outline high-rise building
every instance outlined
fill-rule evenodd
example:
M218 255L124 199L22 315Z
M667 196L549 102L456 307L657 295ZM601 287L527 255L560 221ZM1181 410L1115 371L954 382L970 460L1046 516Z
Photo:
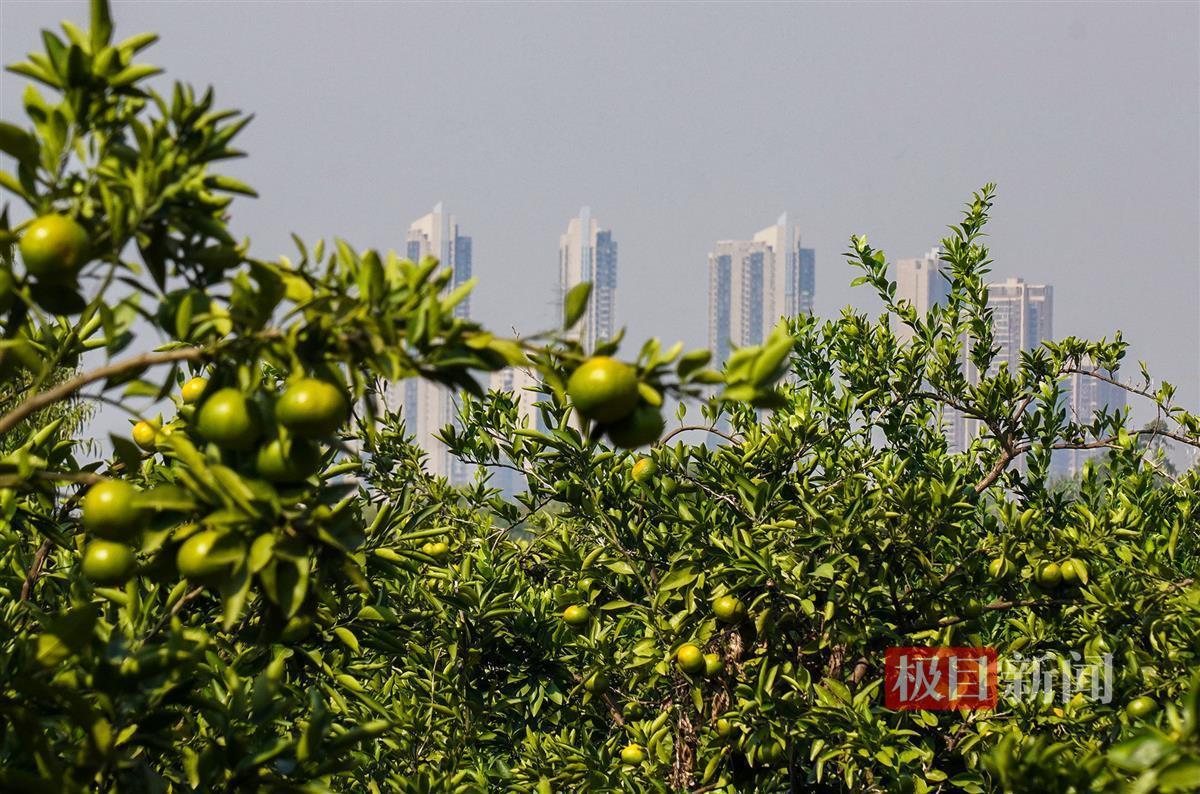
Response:
M1102 412L1113 413L1121 411L1126 405L1127 395L1125 389L1100 378L1077 372L1069 375L1063 382L1062 406L1069 421L1084 425L1088 425L1095 421ZM1101 456L1107 451L1101 447L1092 449L1058 450L1053 453L1053 468L1056 474L1073 477L1081 473L1087 461ZM1093 373L1106 375L1096 366L1088 364L1081 368ZM1092 436L1087 440L1096 440Z
M615 320L617 273L617 244L613 239L611 230L603 229L591 215L590 208L584 206L577 217L571 219L565 233L560 236L559 251L559 317L561 317L565 297L570 290L581 282L592 282L592 290L587 312L571 332L586 349L593 349L598 342L611 338L615 331Z
M546 430L536 403L544 396L536 390L540 383L536 374L532 369L524 367L507 367L490 374L489 390L511 393L517 404L518 421L524 427L537 430ZM511 468L500 467L493 470L492 484L509 495L519 492L525 484L525 476Z
M1053 299L1053 290L1052 286L1027 284L1022 279L1010 278L1006 282L988 284L988 308L992 311L994 342L999 351L992 361L988 374L994 374L1002 364L1007 364L1010 371L1014 371L1019 367L1021 353L1035 348L1052 337Z
M455 216L444 212L443 204L439 201L430 213L418 219L411 224L406 237L406 257L412 261L418 263L426 256L436 257L443 267L453 268L452 290L472 277L472 238L461 235ZM463 318L470 317L470 295L455 307L454 316Z
M992 312L993 345L997 350L988 369L987 375L995 375L1003 364L1013 373L1018 369L1022 353L1036 348L1044 341L1052 338L1053 302L1053 288L1048 285L1028 284L1019 278L1010 278L1004 282L989 284L987 307ZM980 432L980 422L949 410L949 438L951 451L962 451ZM969 383L978 383L980 374L965 356L965 374Z
M760 344L781 317L812 312L815 289L815 251L802 247L798 229L783 213L775 224L759 232L750 240L720 240L709 257L709 343L717 363L723 362L734 348Z
M452 482L464 482L468 475L465 466L450 455L448 450L438 439L436 434L456 418L456 407L453 393L448 389L420 378L409 378L403 385L403 411L408 431L415 435L417 444L428 453L428 468L431 474L448 477ZM472 239L461 234L455 217L444 211L443 204L439 202L432 212L412 222L406 237L406 255L412 261L419 262L428 255L438 258L442 266L453 269L452 289L472 278ZM469 296L455 307L454 316L464 318L470 317Z
M922 318L935 306L944 303L949 296L950 284L943 269L944 265L941 259L941 248L936 248L921 257L896 260L896 302L909 302L914 308L918 318ZM914 331L906 325L896 322L895 335L903 342L911 341Z

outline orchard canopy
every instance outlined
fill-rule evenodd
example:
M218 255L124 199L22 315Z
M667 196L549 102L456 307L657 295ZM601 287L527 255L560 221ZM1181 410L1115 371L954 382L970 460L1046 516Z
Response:
M470 284L453 291L437 261L412 262L302 230L294 253L262 261L228 231L234 204L255 191L222 172L249 117L221 107L211 91L165 82L142 57L154 34L117 38L105 1L93 1L88 30L67 23L10 70L29 79L21 115L1 123L0 326L0 789L27 792L341 791L398 792L1186 791L1200 788L1200 608L1197 470L1176 471L1160 448L1200 445L1200 418L1174 404L1172 387L1123 370L1124 341L1065 339L1023 353L1018 366L997 366L986 284L991 185L975 193L942 244L951 295L925 316L897 301L884 253L856 236L847 257L885 312L785 318L767 342L712 363L708 352L609 340L585 351L569 333L588 303L587 285L570 294L562 328L513 340L454 315ZM939 710L888 707L888 648L992 649L1001 665L1019 657L1109 661L1101 690L1085 688L1064 668L1051 689L1008 693L989 707ZM412 377L461 391L460 422L442 433L454 454L480 471L468 488L429 475L400 415L381 397ZM1157 420L1137 427L1126 412L1067 416L1062 382L1076 372L1126 388ZM512 394L482 391L477 378L509 365L537 372L539 421L531 427ZM1059 449L1101 450L1076 479L1052 480L1050 456ZM128 414L131 429L97 445L88 420L97 405ZM953 410L981 428L964 451L949 448L940 423ZM488 485L497 466L519 470L526 485L515 496ZM663 399L681 406L668 423Z

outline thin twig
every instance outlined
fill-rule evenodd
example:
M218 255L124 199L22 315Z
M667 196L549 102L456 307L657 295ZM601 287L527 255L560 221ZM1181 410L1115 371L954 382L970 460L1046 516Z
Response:
M30 396L0 419L0 435L5 433L28 416L45 407L70 397L84 387L96 381L161 364L184 361L196 361L211 353L211 348L190 347L166 351L146 353L106 365L68 380L49 390Z
M34 585L39 577L46 558L53 544L50 538L45 538L35 553L34 559L26 578L22 586L19 601L27 601Z
M142 641L143 643L156 634L174 617L180 612L185 605L196 598L204 592L205 588L202 586L197 586L180 598L172 607L146 635Z
M684 425L674 429L661 438L657 443L658 446L664 445L672 438L681 433L689 431L704 431L721 437L733 444L739 444L740 442L736 437L719 430L714 426L696 425Z
M1010 601L995 601L983 606L984 611L1004 611L1024 607L1039 607L1059 605L1068 605L1082 603L1081 599L1065 598L1046 598L1042 599L1030 599ZM964 616L953 616L942 618L935 622L915 627L911 630L912 632L945 627L965 622L972 619Z

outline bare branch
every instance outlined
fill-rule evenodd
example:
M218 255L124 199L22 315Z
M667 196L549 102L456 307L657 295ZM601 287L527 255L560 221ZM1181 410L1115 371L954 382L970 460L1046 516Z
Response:
M213 351L209 348L192 347L143 354L109 364L78 376L44 392L31 395L0 419L0 434L6 433L28 416L43 408L68 398L90 383L164 363L199 360Z
M734 436L726 433L715 428L715 426L693 425L685 425L674 429L661 438L657 443L657 446L665 445L671 439L677 435L689 431L704 431L721 437L733 444L740 444L739 440Z
M53 544L50 538L45 538L35 553L34 559L26 578L22 585L19 601L28 601L34 585L39 577L46 558Z
M1044 598L1042 599L1029 599L1009 601L995 601L983 606L983 610L996 611L1004 611L1024 607L1045 607L1049 606L1079 604L1083 603L1082 599L1059 598ZM912 631L919 631L945 627L962 623L971 619L964 616L952 616L940 619L935 622L915 627Z

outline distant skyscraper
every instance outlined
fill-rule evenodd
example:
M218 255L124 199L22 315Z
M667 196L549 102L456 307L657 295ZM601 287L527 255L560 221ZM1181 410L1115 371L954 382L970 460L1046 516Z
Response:
M615 331L615 319L617 276L617 243L613 240L611 230L602 229L592 216L588 207L583 207L578 217L572 218L565 233L560 236L559 253L559 317L562 316L563 301L570 290L581 282L591 282L593 286L587 312L573 330L575 336L586 349L593 349L597 342L611 338Z
M1007 363L1010 371L1015 371L1019 365L1021 353L1034 349L1052 336L1053 300L1053 290L1052 286L1027 284L1021 279L1011 278L1004 282L988 284L988 306L992 311L995 345L1001 349L992 362L989 372L994 375L1001 364Z
M896 302L904 301L913 305L918 318L924 317L934 306L944 303L949 296L950 284L943 270L944 264L941 260L941 248L935 248L922 257L896 260ZM898 338L903 342L911 341L914 331L906 325L897 322L894 330Z
M543 395L536 391L540 382L533 370L522 367L508 367L490 374L489 390L507 392L512 394L518 406L518 420L524 427L537 430L545 430L537 404ZM510 468L495 468L491 482L494 486L509 494L517 493L525 485L525 479L522 474Z
M1126 404L1126 391L1120 387L1101 379L1084 374L1073 373L1064 380L1063 407L1069 420L1084 425L1090 424L1103 412L1115 413L1123 409ZM1053 453L1053 467L1056 473L1067 476L1079 475L1087 461L1101 456L1107 451L1102 448L1077 450L1058 450ZM1096 367L1088 365L1082 368L1095 373L1105 374Z
M468 475L464 465L452 457L435 435L446 425L452 423L456 415L454 397L450 390L419 378L411 378L403 384L404 394L403 413L409 432L414 434L417 442L428 454L428 468L432 474L448 477L452 482L464 482ZM419 263L425 256L433 256L439 259L442 267L451 267L453 271L452 288L470 280L472 271L472 238L461 235L455 216L446 213L440 201L430 213L413 222L407 234L407 258ZM470 317L470 296L455 307L454 316L462 318Z
M755 234L752 240L720 240L709 257L709 343L718 363L723 362L734 348L761 343L781 317L812 312L815 287L815 252L811 249L801 248L798 227L789 222L786 213L781 215L777 223Z
M998 349L988 370L988 375L994 375L1003 364L1013 373L1019 368L1021 353L1037 348L1043 341L1053 338L1053 287L1046 285L1027 284L1021 279L1011 278L1004 282L989 284L987 305L992 313L994 345ZM970 419L954 412L947 412L950 419L950 449L961 452L980 431L978 420ZM979 374L968 360L965 364L967 380L973 384L980 380Z

